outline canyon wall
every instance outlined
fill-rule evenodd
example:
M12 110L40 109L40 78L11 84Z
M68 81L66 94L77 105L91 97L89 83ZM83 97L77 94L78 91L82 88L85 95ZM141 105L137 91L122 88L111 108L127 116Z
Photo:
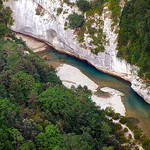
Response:
M117 76L131 82L131 86L138 94L144 98L144 100L150 104L150 87L146 87L142 80L137 75L138 67L132 66L125 61L116 57L117 52L116 48L117 44L117 35L115 31L118 26L115 26L112 28L111 12L109 11L107 6L104 7L102 15L100 17L103 21L103 32L105 33L108 43L104 45L106 51L102 52L99 52L98 55L91 53L91 50L86 47L81 47L81 43L77 42L77 36L74 32L74 30L69 29L65 29L64 25L69 14L73 12L80 14L76 6L69 6L65 3L60 0L16 0L18 1L12 0L7 1L4 6L9 6L13 11L13 16L15 21L13 26L10 28L14 31L26 35L36 38L48 44L53 47L57 50L62 52L67 53L81 59L85 60L103 72ZM63 10L62 14L57 15L57 9L61 7ZM87 47L90 39L89 38L85 36L85 41ZM75 2L75 0L70 0L70 2Z

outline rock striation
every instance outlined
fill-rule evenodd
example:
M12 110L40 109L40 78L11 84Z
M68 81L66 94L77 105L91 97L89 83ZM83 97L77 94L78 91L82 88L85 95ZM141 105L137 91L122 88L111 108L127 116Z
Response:
M104 7L103 12L101 18L104 22L103 31L106 35L106 39L110 42L104 46L106 51L102 52L99 52L98 55L93 54L90 50L85 48L81 47L79 42L76 40L76 36L74 35L74 31L69 29L63 29L65 28L64 24L68 15L74 12L80 13L76 6L69 6L61 0L20 0L16 1L12 0L7 1L4 6L10 6L13 11L13 15L15 22L11 29L16 32L29 36L36 38L44 42L58 50L62 52L67 53L76 57L80 59L86 60L86 61L94 66L98 69L106 73L117 76L121 78L131 82L131 86L139 95L143 97L146 102L150 104L150 87L146 87L142 80L143 79L138 79L137 74L138 67L132 66L124 60L120 59L116 57L117 52L116 48L117 44L117 35L115 31L117 27L112 28L112 21L110 17L111 12L109 11L107 6ZM64 10L58 16L57 9L61 7ZM70 0L70 2L75 2L75 0ZM84 40L88 43L88 38Z

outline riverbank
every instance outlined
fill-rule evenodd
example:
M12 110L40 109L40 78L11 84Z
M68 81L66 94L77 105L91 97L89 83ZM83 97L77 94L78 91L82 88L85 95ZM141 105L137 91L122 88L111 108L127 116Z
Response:
M87 60L80 57L80 55L77 56L69 51L65 50L61 50L56 48L60 53L65 53L81 60L85 61L89 64L96 68L98 70L105 73L110 75L115 76L131 83L131 88L140 96L149 104L150 104L150 86L148 87L146 87L146 86L142 79L138 79L140 78L132 74L132 77L124 73L124 74L117 73L111 70L112 71L105 69L107 68L99 67L96 62L96 64L94 64ZM17 33L22 39L26 41L26 43L30 49L37 53L40 52L47 50L48 46L47 44L42 41L39 40L33 37L24 35L22 34ZM121 68L124 66L120 66Z
M57 67L56 71L58 76L59 76L62 81L63 85L67 87L67 88L71 88L72 85L76 87L80 85L82 86L86 86L92 91L92 95L91 98L94 103L98 106L100 106L101 109L105 109L107 107L112 107L116 113L120 113L121 115L125 116L125 112L126 112L124 105L122 102L121 97L125 95L124 94L118 91L108 87L101 88L101 91L106 92L108 92L110 96L108 97L100 97L94 93L97 91L98 87L99 86L95 83L81 72L80 70L70 65L64 64Z

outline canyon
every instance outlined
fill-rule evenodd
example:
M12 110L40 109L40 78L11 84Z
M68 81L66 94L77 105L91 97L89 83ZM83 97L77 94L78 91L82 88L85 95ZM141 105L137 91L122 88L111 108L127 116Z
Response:
M115 32L119 25L117 25L112 28L112 24L111 13L108 9L107 5L104 6L102 15L96 18L103 20L103 32L105 33L107 42L104 46L105 49L104 52L99 52L98 55L93 54L89 48L88 49L90 40L86 35L85 40L86 47L81 47L81 43L78 42L77 37L73 30L69 29L65 29L65 22L68 15L74 12L81 14L76 6L70 6L60 0L20 0L16 1L12 0L7 1L9 2L5 2L5 6L9 6L13 12L13 17L15 21L13 26L9 28L18 33L36 38L53 47L57 50L63 53L66 53L73 56L86 61L98 69L108 74L114 75L127 81L131 82L131 86L135 92L137 92L146 102L150 104L150 87L147 87L143 80L137 76L137 72L139 68L137 66L133 66L126 62L125 60L117 58L116 54L118 53L116 49L117 45L117 33ZM61 7L63 8L63 12L58 15L56 10ZM37 15L37 10L40 10L40 15ZM75 2L75 0L70 0L71 3Z

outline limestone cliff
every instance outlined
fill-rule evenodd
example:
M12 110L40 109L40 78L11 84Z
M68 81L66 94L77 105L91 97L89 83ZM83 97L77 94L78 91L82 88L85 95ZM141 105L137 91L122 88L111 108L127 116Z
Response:
M86 48L81 47L81 44L77 40L77 38L73 30L67 29L66 31L64 26L67 16L73 12L79 13L77 6L69 6L61 0L20 0L16 1L12 0L8 0L10 1L4 4L7 6L10 6L13 11L13 16L15 20L14 24L11 28L13 31L28 35L41 40L52 46L59 51L64 52L79 58L87 61L98 69L110 74L115 75L131 82L131 86L138 94L144 98L146 102L150 103L150 88L145 88L145 85L142 80L137 77L137 73L138 67L132 66L125 61L116 57L117 49L116 51L117 39L117 34L114 32L117 27L116 25L114 28L111 27L112 21L109 14L111 13L106 5L103 10L102 16L98 16L103 20L104 25L103 26L103 32L105 33L108 44L104 44L105 50L104 52L99 52L98 55L93 54L90 49L87 48L89 44L90 39L85 36L85 40ZM57 16L57 9L61 7L63 10L61 14ZM70 0L70 2L75 2L75 0Z

